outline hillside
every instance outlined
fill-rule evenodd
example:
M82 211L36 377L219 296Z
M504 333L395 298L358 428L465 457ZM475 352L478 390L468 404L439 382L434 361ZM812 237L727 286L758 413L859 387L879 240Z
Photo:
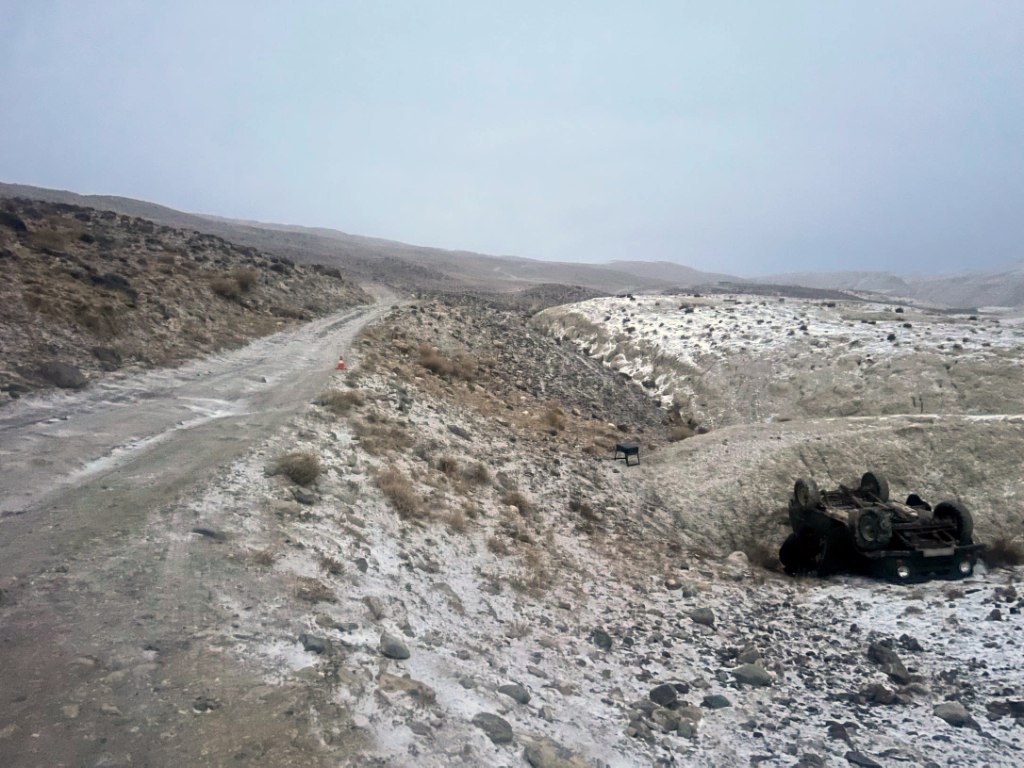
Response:
M92 378L125 367L167 365L229 347L339 309L370 301L370 297L333 268L302 265L194 231L179 229L123 214L63 204L10 198L0 201L0 256L5 278L0 288L0 390L7 399L44 387L79 388Z
M80 194L21 185L0 183L0 196L17 196L114 211L129 216L145 218L166 226L191 229L301 263L319 263L340 268L351 279L382 283L405 290L467 290L508 291L542 283L574 284L609 293L665 287L672 283L592 264L549 262L517 257L496 257L462 251L450 251L343 233L335 230L239 221L186 213L155 204L119 197Z

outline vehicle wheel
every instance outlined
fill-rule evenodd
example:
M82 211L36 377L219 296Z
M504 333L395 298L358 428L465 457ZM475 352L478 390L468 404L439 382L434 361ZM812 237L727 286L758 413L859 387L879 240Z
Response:
M815 507L819 504L821 499L820 492L814 480L801 478L796 480L794 487L794 498L797 504L800 509L807 509Z
M934 521L947 520L955 524L956 536L960 545L968 545L972 543L973 531L973 517L965 507L957 502L949 501L943 501L934 507L933 516Z
M815 570L821 548L821 540L814 534L806 531L800 534L794 532L787 537L780 549L779 558L784 570L787 575L805 575Z
M883 549L891 541L893 532L891 515L889 511L881 508L869 507L851 515L850 526L854 540L860 549L869 551Z
M859 491L859 495L868 497L871 500L876 500L883 503L889 501L889 487L886 477L881 473L868 471L862 476Z

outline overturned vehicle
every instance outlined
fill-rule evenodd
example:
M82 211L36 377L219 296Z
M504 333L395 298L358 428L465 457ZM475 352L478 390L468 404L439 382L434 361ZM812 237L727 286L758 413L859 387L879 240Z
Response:
M821 492L812 479L797 479L789 505L789 516L793 531L781 546L779 558L787 574L796 575L815 573L822 576L838 572L854 572L898 582L922 581L932 578L961 578L972 575L981 545L973 544L973 520L968 510L956 501L944 501L933 507L913 493L902 503L890 501L887 479L879 472L866 472L855 489L840 485L838 490Z

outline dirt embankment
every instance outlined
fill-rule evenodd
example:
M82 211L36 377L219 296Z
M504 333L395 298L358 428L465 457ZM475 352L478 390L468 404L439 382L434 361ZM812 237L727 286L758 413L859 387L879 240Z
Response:
M74 206L13 198L0 200L0 260L5 278L0 288L0 404L25 393L45 387L81 388L92 378L123 367L167 365L224 348L236 347L248 340L339 309L371 301L361 288L344 278L337 269L295 264L216 237L155 224L143 219Z

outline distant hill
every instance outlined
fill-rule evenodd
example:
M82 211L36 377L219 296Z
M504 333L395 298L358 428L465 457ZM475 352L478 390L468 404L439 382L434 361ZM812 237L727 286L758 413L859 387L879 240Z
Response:
M338 267L351 279L381 283L409 291L466 291L509 292L546 284L573 285L602 293L649 292L729 283L739 290L757 283L822 290L870 292L907 300L917 300L959 307L997 306L1024 307L1024 260L999 269L967 272L955 275L913 275L869 271L805 272L771 275L754 279L704 272L677 263L619 260L601 264L545 261L513 256L492 256L468 251L448 250L350 234L331 229L235 220L183 212L157 204L116 196L90 195L0 182L0 197L23 197L94 208L147 219L166 226L194 230L300 263L318 263Z
M669 282L595 264L544 261L510 256L495 257L466 251L453 251L349 234L329 229L240 221L183 212L157 204L115 196L87 195L23 185L0 183L0 197L22 197L94 208L147 219L163 225L195 230L301 263L320 263L336 266L355 279L378 282L409 290L464 290L507 291L523 289L532 285L556 283L581 286L603 292L658 290L670 286Z
M680 287L690 287L721 282L743 282L742 278L725 274L704 272L678 263L662 261L653 262L629 260L615 260L607 263L608 267L617 270L653 280L661 281Z

